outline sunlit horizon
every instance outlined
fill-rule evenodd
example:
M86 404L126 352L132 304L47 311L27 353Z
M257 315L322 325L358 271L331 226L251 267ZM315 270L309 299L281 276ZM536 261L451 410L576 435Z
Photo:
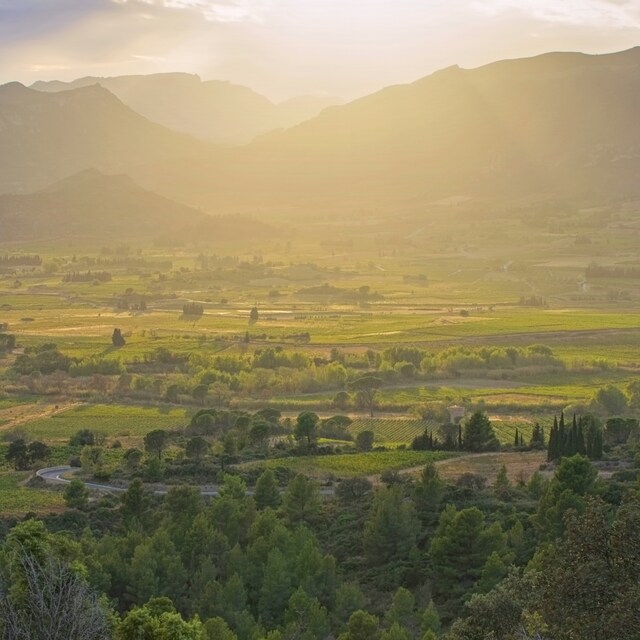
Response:
M102 0L84 1L3 0L0 4L0 83L16 81L29 85L38 80L71 80L87 76L110 76L178 72L198 74L203 80L221 80L250 87L276 101L304 94L337 96L348 101L388 85L411 82L452 64L471 69L499 59L529 57L551 51L578 51L595 54L624 50L640 44L640 8L634 3L621 3L608 0L574 0L560 4L541 0L463 0L459 3L411 0L340 3L336 0L327 0L320 4L304 0Z

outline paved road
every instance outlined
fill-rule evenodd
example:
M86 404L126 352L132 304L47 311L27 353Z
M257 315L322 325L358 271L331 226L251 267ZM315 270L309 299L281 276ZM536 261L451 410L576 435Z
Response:
M77 467L63 466L40 469L35 474L50 484L67 485L72 481L64 475L76 474L81 470ZM126 487L115 486L108 484L85 482L85 486L91 490L108 493L118 493L126 491ZM212 497L219 497L219 486L215 485L199 486L201 496ZM324 496L332 496L335 491L333 487L320 487L320 493ZM158 487L151 492L157 495L165 495L169 492L167 487ZM247 494L252 495L253 491L248 489Z
M59 466L37 470L36 475L51 484L68 484L72 481L64 475L78 473L81 469L68 466ZM126 487L115 486L108 484L85 482L85 486L91 490L96 491L109 493L114 492L118 493L126 491ZM209 486L201 486L200 491L203 496L217 497L219 494L219 487L214 485ZM169 490L165 487L152 490L155 495L165 495Z

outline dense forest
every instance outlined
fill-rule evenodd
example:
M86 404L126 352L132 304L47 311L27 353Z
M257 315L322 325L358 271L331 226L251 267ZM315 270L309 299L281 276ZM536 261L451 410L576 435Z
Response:
M511 483L504 468L491 488L466 473L453 485L442 480L433 462L426 465L415 481L391 473L385 485L374 487L365 477L341 481L330 494L304 475L295 475L282 490L273 470L264 470L250 490L239 475L225 475L217 498L203 498L194 486L172 486L164 497L153 495L138 478L120 495L93 496L83 482L75 479L65 490L66 512L39 519L4 521L0 549L0 605L3 638L133 639L272 640L288 639L393 640L578 639L619 640L639 637L638 603L640 598L640 497L635 470L621 471L604 481L590 462L578 454L561 460L549 480L536 472L527 483Z

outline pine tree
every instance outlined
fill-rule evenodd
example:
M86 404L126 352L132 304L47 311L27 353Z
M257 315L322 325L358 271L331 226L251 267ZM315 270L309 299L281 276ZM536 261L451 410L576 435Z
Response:
M260 510L268 507L277 508L281 502L281 497L274 472L270 469L266 469L260 476L257 481L255 488L254 497L256 505Z

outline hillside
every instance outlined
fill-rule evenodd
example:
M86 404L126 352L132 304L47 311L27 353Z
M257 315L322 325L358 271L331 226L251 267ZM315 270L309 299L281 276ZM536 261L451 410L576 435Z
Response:
M419 204L454 196L505 198L558 197L605 200L640 193L640 121L640 47L625 52L597 56L569 53L553 53L534 58L499 62L477 69L448 68L409 85L391 87L347 105L328 108L316 118L289 130L265 136L235 155L189 172L190 188L209 203L296 205L348 203L364 206ZM161 187L181 193L186 177L176 166L166 168ZM143 178L154 184L149 172Z
M640 108L640 47L625 52L595 56L572 53L553 53L529 59L503 61L467 71L453 66L408 85L393 86L349 104L327 108L319 116L290 129L264 135L245 147L217 148L174 133L139 116L98 85L49 95L12 84L0 88L0 144L3 149L0 189L37 187L91 166L111 172L126 172L146 188L179 201L218 212L335 207L378 208L421 206L448 198L462 197L477 200L559 199L598 202L640 195L640 124L636 116Z
M102 87L94 86L52 94L35 91L17 83L10 83L0 87L0 192L29 192L83 170L93 167L111 173L125 172L133 166L169 158L173 160L199 157L208 152L208 146L187 136L173 132L149 121L121 103L115 96Z
M163 233L175 233L188 223L195 224L205 217L201 213L145 190L123 175L108 176L94 170L87 170L33 194L0 196L0 223L3 241L52 239L74 237L114 239L125 241L130 238L154 238Z
M150 120L167 127L212 142L227 144L247 144L255 137L275 129L287 128L318 115L323 108L336 103L338 99L309 96L297 97L279 104L275 104L263 96L246 87L222 81L203 81L196 75L181 73L108 77L85 77L69 83L57 82L37 82L31 87L39 91L55 92L90 86L98 84L116 95L122 102Z

